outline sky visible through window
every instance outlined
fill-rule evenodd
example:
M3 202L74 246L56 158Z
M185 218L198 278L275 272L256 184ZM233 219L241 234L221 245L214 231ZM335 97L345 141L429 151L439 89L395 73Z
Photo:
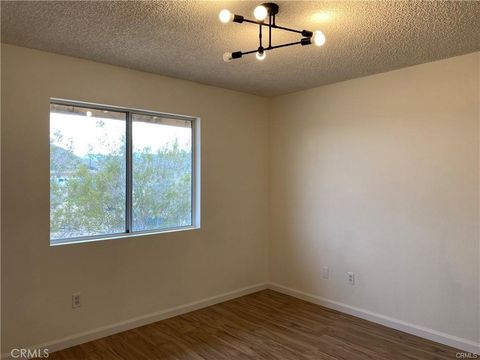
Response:
M85 156L89 153L89 149L91 144L91 135L96 133L98 129L97 125L99 121L105 121L100 117L88 117L84 115L75 115L60 113L51 113L50 120L50 133L53 134L59 130L62 134L62 139L54 142L55 145L65 148L72 139L75 139L72 150L75 155L80 156ZM155 152L171 143L174 139L178 139L178 144L181 149L186 150L190 148L191 144L191 128L159 124L154 124L135 121L135 135L136 147L141 148L149 148ZM115 121L116 124L112 124L109 118L109 122L105 122L104 128L112 139L119 138L125 134L125 121L119 120ZM101 154L107 154L110 150L106 143L96 145L95 152ZM159 127L161 131L152 132L152 126Z

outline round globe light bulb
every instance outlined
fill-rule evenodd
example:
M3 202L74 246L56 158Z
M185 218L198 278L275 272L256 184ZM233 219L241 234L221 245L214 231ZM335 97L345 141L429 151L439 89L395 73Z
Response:
M230 62L232 59L232 53L228 52L225 52L223 55L223 60L226 62Z
M256 58L261 61L265 59L266 57L266 51L261 52L257 51L256 54Z
M313 37L313 43L317 46L321 46L325 44L326 40L325 35L319 30L318 30L314 32Z
M92 112L91 111L87 111L86 114L87 117L91 117L92 116Z
M220 11L219 16L219 20L223 23L227 23L233 20L233 15L229 10L225 9L224 9Z
M258 5L254 10L254 16L258 21L262 21L265 20L268 15L268 11L266 7L262 5Z

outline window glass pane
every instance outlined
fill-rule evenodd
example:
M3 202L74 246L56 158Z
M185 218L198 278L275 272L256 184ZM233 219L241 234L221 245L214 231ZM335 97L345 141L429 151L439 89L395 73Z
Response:
M192 123L187 120L180 120L151 116L132 114L133 179L133 231L152 230L192 225Z
M112 234L125 232L126 172L126 113L73 106L51 104L50 111L50 235L52 240L95 235Z

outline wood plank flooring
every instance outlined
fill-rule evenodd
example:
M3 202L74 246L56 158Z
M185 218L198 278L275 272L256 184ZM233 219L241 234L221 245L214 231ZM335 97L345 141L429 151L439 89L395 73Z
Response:
M455 359L458 350L357 318L269 290L265 290L260 292L155 323L50 354L50 360L90 359L133 360L174 359L209 360L246 360L251 359L308 360L313 359L326 360L345 359L349 360L364 359Z

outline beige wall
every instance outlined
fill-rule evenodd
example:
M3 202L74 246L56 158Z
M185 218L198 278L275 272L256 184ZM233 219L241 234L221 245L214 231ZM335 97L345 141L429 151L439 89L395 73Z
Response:
M479 341L479 190L479 53L467 55L269 99L93 62L6 45L2 45L2 352L13 346L31 346L259 283L271 282L472 341ZM49 185L48 98L55 97L197 116L202 117L202 226L201 230L49 248ZM72 311L69 296L78 291L82 293L82 308ZM345 271L355 271L357 285L346 285ZM321 266L330 266L330 280L320 278Z
M270 206L271 282L475 342L479 339L479 53L463 56L309 90L275 98L272 102L270 155L271 181ZM346 271L355 271L357 284L353 286L346 284ZM330 266L330 280L321 279L321 266Z
M268 264L267 220L268 166L268 101L264 98L93 62L6 45L2 45L2 294L3 326L2 351L7 353L12 346L30 346L132 318L266 281ZM202 227L198 230L49 248L49 97L55 97L189 115L200 116L202 121ZM82 294L82 307L73 311L71 307L71 294L78 291Z

